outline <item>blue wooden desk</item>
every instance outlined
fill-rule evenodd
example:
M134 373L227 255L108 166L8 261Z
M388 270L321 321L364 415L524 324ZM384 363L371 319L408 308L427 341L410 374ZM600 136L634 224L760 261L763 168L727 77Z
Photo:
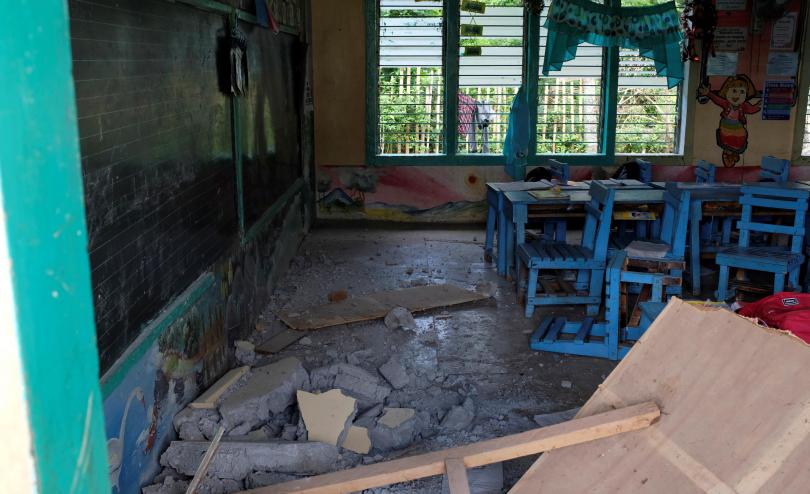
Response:
M578 188L567 190L567 196L562 196L558 199L546 199L539 201L526 191L505 192L503 204L504 220L501 224L505 226L503 249L499 247L498 252L499 265L503 265L505 274L514 267L514 258L515 246L526 241L526 227L529 217L528 206L542 206L550 208L549 217L581 216L579 213L565 211L584 204L590 201L590 195L587 189ZM615 198L615 204L663 204L664 190L644 185L643 188L635 186L618 186Z
M498 244L497 268L500 275L506 275L505 256L500 255L507 243L506 236L505 220L503 206L505 192L513 192L537 190L546 190L556 185L546 179L538 182L519 182L487 183L487 195L488 211L484 251L486 259L489 263L493 256L496 230L498 235ZM588 188L583 182L571 182L570 184L560 187L564 189Z

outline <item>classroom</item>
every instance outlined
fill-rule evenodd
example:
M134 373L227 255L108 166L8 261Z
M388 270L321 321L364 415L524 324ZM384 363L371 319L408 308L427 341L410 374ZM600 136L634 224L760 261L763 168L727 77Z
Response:
M0 19L0 294L0 392L0 472L5 492L40 494L268 494L805 493L810 482L810 390L803 377L810 367L810 5L800 0L31 0L9 3Z

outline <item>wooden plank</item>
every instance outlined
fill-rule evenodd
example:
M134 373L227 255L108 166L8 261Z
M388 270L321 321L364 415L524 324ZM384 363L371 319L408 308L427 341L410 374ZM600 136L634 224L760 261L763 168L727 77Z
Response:
M446 459L462 459L467 468L474 468L611 436L648 427L659 419L660 411L654 403L646 402L640 404L521 433L430 453L374 464L250 490L243 492L253 494L284 494L289 493L332 494L353 492L426 477L444 474Z
M559 317L554 320L552 327L551 327L544 338L544 342L549 343L556 341L558 338L560 333L564 327L566 322L565 318Z
M544 454L512 489L512 494L576 492L630 492L695 494L768 493L807 492L810 476L807 460L810 455L810 389L803 376L810 375L810 346L785 332L763 328L728 311L698 308L674 298L576 416L583 417L639 400L653 400L661 406L663 420L648 429Z
M242 366L244 367L234 368L228 372L218 380L193 402L187 406L197 409L212 409L216 408L216 402L233 384L250 370L250 366Z
M542 295L553 295L557 294L557 290L551 282L555 280L553 278L546 276L541 276L537 279L543 289Z
M211 462L219 447L220 442L225 431L224 427L220 425L217 432L214 437L199 466L186 491L186 494L195 494L203 479L204 480Z
M303 337L305 333L301 331L290 329L286 329L275 335L265 342L255 348L255 352L263 354L274 354L279 352L288 346L294 343Z
M489 298L485 295L467 290L451 284L442 284L417 287L373 294L361 297L354 297L342 301L304 309L285 311L279 314L280 319L291 328L299 330L313 330L338 325L382 318L395 307L404 307L412 312L419 312L435 308L446 307Z
M455 458L448 458L445 462L445 467L449 490L450 494L470 494L469 482L467 474L467 470L463 459Z
M591 317L586 317L582 322L580 327L577 332L575 336L575 344L584 344L585 337L589 334L594 323L594 319Z

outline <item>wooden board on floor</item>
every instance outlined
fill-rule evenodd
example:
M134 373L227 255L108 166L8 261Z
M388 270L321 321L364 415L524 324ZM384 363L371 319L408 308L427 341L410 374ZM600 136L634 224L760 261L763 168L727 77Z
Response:
M441 284L416 287L350 298L345 300L306 309L282 312L279 316L282 321L293 329L302 330L313 330L332 326L376 319L384 317L395 307L403 307L412 312L417 312L471 302L488 298L486 295L467 290L451 284Z
M430 453L335 472L255 489L243 492L254 494L283 494L287 493L312 494L337 494L361 491L372 488L446 473L446 462L450 459L461 460L466 468L474 468L585 442L597 440L648 427L660 418L660 411L654 403L647 402L619 409L521 433Z
M256 346L255 351L262 354L274 354L279 352L288 346L302 338L306 334L300 331L290 329L286 329L272 337L260 345Z
M245 366L232 369L218 380L207 390L194 401L188 406L196 409L212 409L216 408L216 401L238 380L250 370L250 366Z
M633 348L576 416L583 417L644 400L653 400L661 406L662 420L649 428L593 443L577 445L543 455L509 493L609 493L622 492L647 493L781 493L806 492L810 483L810 468L806 467L810 452L810 347L789 334L756 326L753 322L724 310L697 308L674 298Z

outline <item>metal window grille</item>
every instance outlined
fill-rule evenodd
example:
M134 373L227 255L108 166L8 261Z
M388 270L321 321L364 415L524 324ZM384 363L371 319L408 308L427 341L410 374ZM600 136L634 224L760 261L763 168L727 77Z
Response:
M402 0L379 0L378 106L378 154L436 154L444 152L444 76L443 61L444 39L444 7L442 1Z
M458 134L458 153L469 153L502 154L512 100L523 82L524 24L523 0L487 0L485 13L460 11Z
M810 156L810 99L808 99L808 104L806 110L805 117L805 121L804 134L803 138L801 156Z
M653 60L639 56L638 50L621 49L620 53L615 148L617 154L670 154L678 152L680 148L680 131L681 85L668 89L666 78L657 76Z
M537 154L595 154L601 152L602 146L601 140L604 111L603 75L605 68L605 52L603 48L588 44L583 44L578 47L576 58L564 64L561 71L551 72L548 77L541 75L538 82L537 137ZM540 24L539 56L541 69L546 48L547 32L545 25L548 7L541 13Z

